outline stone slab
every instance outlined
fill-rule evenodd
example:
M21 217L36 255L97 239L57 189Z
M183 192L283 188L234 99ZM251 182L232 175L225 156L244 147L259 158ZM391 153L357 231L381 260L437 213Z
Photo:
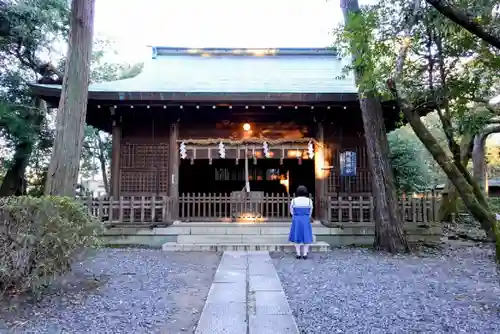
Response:
M280 281L268 252L262 251L251 252L227 251L223 255L208 295L206 303L196 329L196 334L216 334L220 333L233 334L243 334L247 333L262 334L270 333L275 334L298 334L296 323L285 295ZM263 273L256 276L252 273Z
M181 244L288 244L288 234L278 234L268 235L258 234L254 235L240 234L193 234L189 235L177 235L177 242ZM313 236L314 243L316 240L315 236Z
M163 251L217 251L221 252L230 251L246 251L250 252L257 251L271 251L276 252L293 250L294 245L290 243L282 244L182 244L174 242L167 242L162 245ZM325 252L329 251L330 247L328 243L323 241L318 241L310 245L310 252Z
M254 311L256 316L265 315L288 315L292 314L291 309L285 295L282 290L278 291L256 291L252 294L255 301Z
M277 277L277 273L276 272L273 264L271 263L264 263L260 264L257 262L251 262L253 263L249 263L249 274L252 276L256 276L256 275Z
M253 275L249 276L249 288L251 292L256 291L282 291L282 286L280 281L277 275L273 273L266 273L266 275Z
M239 303L246 302L246 284L245 280L240 282L222 283L213 283L208 294L207 303L232 303L236 302Z
M246 282L247 276L246 278L247 273L245 269L241 270L242 269L236 269L238 270L217 271L214 277L213 283L227 283Z
M216 304L207 303L203 310L196 329L195 334L243 334L247 332L246 302L243 303L238 303Z
M258 315L249 317L249 334L299 334L295 320L291 314L285 315Z

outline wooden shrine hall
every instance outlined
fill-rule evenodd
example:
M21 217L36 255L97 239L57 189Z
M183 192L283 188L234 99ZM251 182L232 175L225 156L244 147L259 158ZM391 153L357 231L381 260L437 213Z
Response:
M150 207L149 211L140 210L142 215L192 221L233 219L247 213L265 220L283 220L289 217L288 204L297 186L305 184L314 199L316 217L327 215L322 209L329 199L338 197L369 198L371 194L371 178L366 155L364 134L356 87L352 75L344 75L342 70L346 64L333 49L288 48L274 49L229 49L217 48L195 49L168 47L152 47L152 56L145 64L142 72L133 78L110 82L94 83L89 86L87 123L112 134L111 201L141 198L141 207ZM37 84L31 86L33 92L56 107L62 86ZM384 105L387 131L394 129L398 118L395 105L388 101ZM369 205L368 211L358 210L355 219L370 219ZM122 220L127 214L136 220L131 203L127 213L120 213ZM156 213L156 201L163 203L163 211Z

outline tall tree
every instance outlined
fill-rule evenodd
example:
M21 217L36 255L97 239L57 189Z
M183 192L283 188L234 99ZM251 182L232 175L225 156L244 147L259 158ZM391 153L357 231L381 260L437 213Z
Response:
M66 67L56 122L56 137L54 143L53 152L47 175L46 194L66 196L74 196L78 179L78 175L84 132L88 92L88 86L90 78L90 64L92 53L92 46L95 4L95 0L72 0L70 23L70 34Z
M495 239L498 227L484 194L462 162L460 151L460 146L457 142L458 135L466 133L461 130L464 117L472 105L478 101L486 101L492 93L491 87L498 78L495 74L500 66L498 52L444 17L431 6L420 7L421 0L414 0L412 4L403 0L392 2L380 2L376 5L367 7L363 12L364 24L357 26L356 33L346 37L353 40L359 44L366 40L366 30L370 31L371 51L374 60L370 65L374 68L373 73L378 74L364 80L378 80L380 87L385 80L388 94L398 102L402 113L417 136L443 170L456 189L467 208L484 229L490 238ZM444 143L438 141L421 120L422 112L437 111L446 139ZM478 15L498 29L500 22L491 20L495 3L490 1L486 7L483 0L471 0L467 3ZM395 73L387 80L387 73Z
M424 91L427 96L420 96L424 103L437 111L444 129L450 154L446 151L432 135L421 121L419 115L419 107L415 102L408 99L406 94L400 95L393 79L388 81L389 88L394 97L401 103L402 112L419 138L442 168L458 192L468 210L479 221L489 237L495 240L497 225L485 197L478 184L473 179L464 165L460 147L456 140L453 115L462 116L468 102L483 98L487 95L492 84L492 80L485 70L498 68L498 61L492 50L485 47L460 28L449 24L436 15L434 11L429 8L424 13L422 23L415 26L410 24L410 29L416 28L415 33L420 28L424 39L418 42L426 52L426 65L423 67L428 74L426 78L427 84ZM485 17L491 17L493 8L484 8L479 8L478 13ZM470 57L470 62L463 62L464 57ZM403 55L401 63L404 63L407 57ZM418 47L414 39L413 49ZM457 71L456 64L462 65Z
M374 209L375 231L374 248L394 253L409 250L409 246L404 232L401 214L398 204L392 171L389 162L389 149L381 102L376 88L363 79L370 74L370 57L368 40L362 38L356 41L352 39L349 48L351 54L356 83L358 87L360 104L362 115L367 148L368 158L372 173L373 192L375 201ZM364 23L364 18L360 10L358 0L341 0L341 7L343 12L346 32L348 34L355 32L350 29L355 26L362 27Z

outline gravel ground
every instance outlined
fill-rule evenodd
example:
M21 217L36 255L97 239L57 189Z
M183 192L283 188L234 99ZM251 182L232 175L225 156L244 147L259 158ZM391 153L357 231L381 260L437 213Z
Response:
M178 253L139 249L106 249L99 252L82 263L75 265L73 272L59 281L48 295L35 305L24 302L7 308L5 302L0 312L0 333L45 333L49 334L66 333L78 334L83 333L101 334L124 333L192 333L201 313L220 258L220 254L210 253Z
M493 252L492 248L462 247L435 254L393 256L374 253L368 250L352 249L337 249L324 255L313 254L309 260L297 260L290 254L274 253L272 257L300 329L302 333L480 333L500 333L500 286L493 261Z

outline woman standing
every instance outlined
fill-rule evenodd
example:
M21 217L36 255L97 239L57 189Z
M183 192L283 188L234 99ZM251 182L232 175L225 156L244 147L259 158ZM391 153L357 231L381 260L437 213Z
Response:
M299 186L296 191L295 195L296 197L292 199L290 206L290 211L292 215L292 221L289 236L289 241L295 243L296 257L298 259L306 259L308 254L309 246L313 241L312 226L310 221L313 209L313 205L312 201L308 196L308 192L306 186Z

